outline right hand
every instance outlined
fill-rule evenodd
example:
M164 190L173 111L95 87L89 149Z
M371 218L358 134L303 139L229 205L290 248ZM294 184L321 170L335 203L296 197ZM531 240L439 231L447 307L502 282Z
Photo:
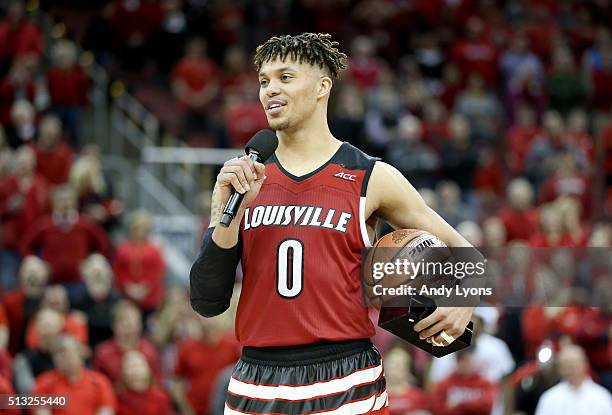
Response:
M226 161L217 177L217 183L221 205L225 206L234 189L245 196L241 205L245 206L257 196L265 178L265 166L261 163L252 161L247 155Z

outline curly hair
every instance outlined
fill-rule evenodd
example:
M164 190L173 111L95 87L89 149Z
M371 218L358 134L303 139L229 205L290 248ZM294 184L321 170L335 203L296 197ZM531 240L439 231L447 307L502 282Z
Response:
M326 33L302 33L304 34L292 36L290 35L276 36L272 37L256 48L254 62L257 70L259 71L263 63L269 61L274 60L279 57L284 62L288 56L299 63L306 62L326 70L332 78L337 79L340 72L347 68L347 55L337 50L338 42L331 40L331 35Z

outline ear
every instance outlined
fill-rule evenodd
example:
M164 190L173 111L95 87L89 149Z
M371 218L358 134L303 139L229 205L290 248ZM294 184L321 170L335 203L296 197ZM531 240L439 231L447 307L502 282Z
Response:
M330 93L332 86L333 83L331 78L327 76L324 76L320 78L318 87L317 96L318 99L322 98Z

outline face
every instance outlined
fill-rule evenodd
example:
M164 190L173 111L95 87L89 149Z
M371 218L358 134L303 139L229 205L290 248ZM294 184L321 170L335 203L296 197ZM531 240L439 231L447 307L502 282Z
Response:
M137 309L131 308L125 308L122 313L118 314L113 324L113 330L116 337L123 337L140 336L142 332L142 325L141 318L139 314Z
M331 79L325 75L320 68L304 63L299 63L288 58L284 62L279 59L263 63L259 72L259 80L260 86L259 97L271 129L278 131L299 129L306 122L312 118L320 103L327 100L331 86Z
M64 191L58 192L53 196L53 211L62 214L66 214L71 211L75 210L77 206L77 202L76 195L72 190L68 190Z
M385 356L385 376L390 384L396 383L402 383L406 381L410 378L410 355L403 349L396 348L389 351Z
M140 392L144 391L148 388L151 379L149 366L143 354L137 351L130 351L124 355L122 369L122 376L124 381L128 388Z
M586 363L584 355L580 350L570 346L567 350L562 350L559 355L559 373L563 379L569 380L583 377L586 372Z
M36 160L35 155L33 151L30 147L21 147L17 152L15 159L15 163L16 173L18 176L27 175L33 171L36 164Z
M42 295L48 279L48 270L43 262L38 257L26 257L22 263L20 271L20 281L21 287L25 294L29 298L38 298Z
M101 300L107 297L110 292L112 283L112 276L110 267L104 258L97 258L90 261L87 267L83 271L83 277L85 281L87 291L91 297L97 300Z
M44 147L48 148L52 147L59 141L61 133L61 125L59 119L55 117L45 117L40 123L39 139L39 143Z
M71 375L77 373L82 366L82 359L80 345L75 341L70 341L64 343L61 347L54 352L52 356L54 364L57 370L67 375Z

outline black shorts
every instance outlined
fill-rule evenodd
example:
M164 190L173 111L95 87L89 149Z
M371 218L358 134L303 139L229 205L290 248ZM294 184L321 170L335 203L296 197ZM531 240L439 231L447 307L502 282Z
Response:
M297 347L252 348L245 347L241 358L234 369L229 385L225 409L225 415L258 414L276 414L299 415L315 413L334 415L386 413L388 404L384 374L380 354L368 339L342 342L335 342Z

